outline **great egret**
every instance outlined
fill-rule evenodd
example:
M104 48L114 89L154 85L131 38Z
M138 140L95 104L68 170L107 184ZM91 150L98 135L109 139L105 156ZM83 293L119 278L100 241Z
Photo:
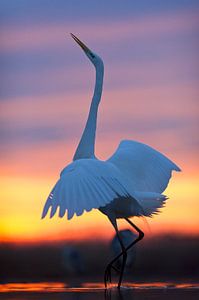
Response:
M142 143L129 140L122 140L116 151L108 160L104 161L97 159L94 152L97 114L102 92L104 69L103 61L98 55L93 52L72 33L72 37L82 49L94 66L96 71L96 78L94 92L86 125L79 143L73 158L73 162L64 168L61 172L60 177L48 197L43 210L42 217L43 219L46 215L50 207L51 208L50 217L53 218L59 206L59 217L63 217L67 210L68 219L71 219L75 214L78 216L82 215L84 211L90 211L95 208L98 209L108 217L115 229L122 249L121 253L117 256L108 264L104 275L105 287L107 287L107 283L111 278L111 269L117 270L114 265L118 258L122 256L123 258L118 284L118 288L120 288L126 262L128 249L144 237L144 233L132 222L127 218L135 216L150 216L158 212L158 209L163 206L167 198L162 192L166 189L173 170L180 171L179 167L161 153ZM139 234L138 238L127 247L125 247L118 232L117 221L118 218L124 218Z

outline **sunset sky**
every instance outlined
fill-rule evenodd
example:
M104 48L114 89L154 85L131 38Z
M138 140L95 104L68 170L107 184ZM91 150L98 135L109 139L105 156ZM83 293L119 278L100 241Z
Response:
M101 238L110 238L113 234L113 229L107 218L96 210L74 218L70 221L56 217L41 220L41 214L44 203L61 170L71 161L85 124L94 86L94 69L82 51L72 39L69 33L74 33L104 60L105 68L104 89L98 117L96 153L100 159L106 159L114 152L121 139L137 140L150 145L168 156L182 169L182 173L175 173L165 194L170 198L161 214L148 220L150 231L143 220L134 219L148 235L170 232L199 234L199 209L198 158L199 142L198 138L199 108L198 102L199 70L198 60L199 46L199 2L190 0L170 0L164 1L150 0L133 1L105 0L98 1L86 0L50 0L8 1L2 0L0 4L0 127L0 163L1 167L0 180L1 191L0 208L0 241L19 242L31 242L66 239Z

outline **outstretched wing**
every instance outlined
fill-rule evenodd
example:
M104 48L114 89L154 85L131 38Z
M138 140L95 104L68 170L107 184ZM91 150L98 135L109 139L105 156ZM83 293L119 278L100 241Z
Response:
M159 152L152 148L142 143L128 140L123 140L119 145L116 151L107 161L112 163L117 166L122 173L131 181L131 185L133 190L137 191L150 192L162 193L166 188L168 184L172 174L172 170L179 171L181 169L165 156Z
M114 199L120 196L131 196L126 183L117 167L116 167L110 163L93 159L80 159L82 160L77 160L65 168L61 173L60 178L51 192L45 204L42 215L43 219L46 215L50 207L51 209L50 217L53 217L59 206L59 216L63 217L68 210L68 219L71 219L75 213L79 216L85 211L83 210L89 211L94 208L98 208L104 206L109 203Z

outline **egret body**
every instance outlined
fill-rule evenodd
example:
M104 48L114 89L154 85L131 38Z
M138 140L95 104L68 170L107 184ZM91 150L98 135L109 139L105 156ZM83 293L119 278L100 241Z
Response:
M114 258L108 265L105 271L104 279L106 287L108 280L111 280L111 269L119 272L118 288L120 288L127 257L127 251L136 243L143 238L144 234L129 218L135 216L145 216L149 217L158 212L159 208L163 207L167 197L161 193L165 190L169 182L173 170L180 171L179 167L161 153L146 145L135 141L127 140L122 140L116 151L108 160L104 161L97 159L95 155L95 138L98 108L101 98L103 83L104 67L103 62L99 56L93 52L73 34L71 34L73 38L78 44L95 67L96 73L96 78L94 92L87 121L81 138L73 158L73 162L63 169L58 180L46 201L41 218L44 218L51 207L50 217L53 217L59 206L59 217L63 217L67 211L68 220L76 214L78 216L82 215L84 211L89 211L93 209L98 209L108 217L115 229L121 246L121 253ZM118 218L123 218L140 234L127 248L124 244L118 232L117 221ZM121 270L117 270L114 264L122 255L122 263Z

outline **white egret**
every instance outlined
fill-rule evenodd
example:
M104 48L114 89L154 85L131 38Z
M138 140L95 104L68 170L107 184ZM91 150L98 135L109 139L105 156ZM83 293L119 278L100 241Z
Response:
M42 215L43 219L46 215L50 207L51 208L50 217L53 217L59 206L59 217L63 217L67 211L68 220L76 214L78 216L82 215L84 211L90 211L93 209L98 209L108 217L115 229L121 246L121 253L110 262L105 271L104 279L106 288L108 280L111 280L111 272L112 268L116 270L114 264L121 255L123 260L118 283L118 288L120 288L124 271L128 249L144 237L144 233L132 222L128 218L135 216L151 216L156 213L164 204L167 198L162 192L166 189L173 170L180 171L179 167L161 153L142 143L129 140L122 140L116 151L108 160L104 161L100 160L95 157L95 137L98 107L100 102L103 84L104 67L103 62L99 56L93 52L73 34L70 34L73 38L83 50L86 55L95 67L96 73L96 78L94 92L87 121L81 138L73 158L73 162L63 169L58 180L46 201ZM118 232L117 221L118 218L124 218L139 234L138 238L127 247L125 247Z

